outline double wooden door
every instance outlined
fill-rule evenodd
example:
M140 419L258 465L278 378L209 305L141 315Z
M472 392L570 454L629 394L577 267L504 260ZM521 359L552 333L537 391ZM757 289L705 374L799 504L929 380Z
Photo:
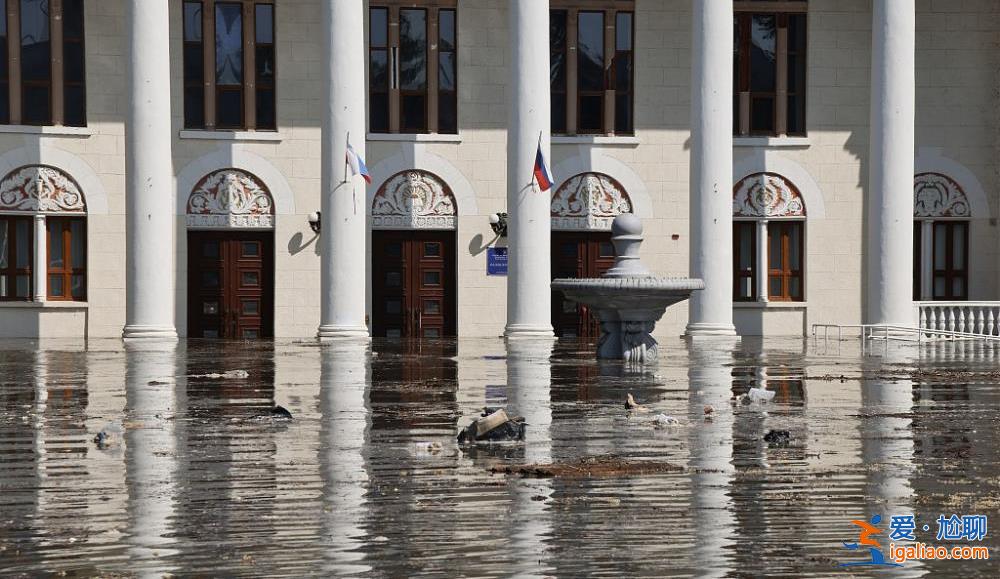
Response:
M373 236L373 335L377 337L402 338L414 337L425 338L436 338L456 335L455 296L455 233L450 231L374 231Z
M273 233L247 232L188 232L188 331L191 338L218 338L251 339L273 337Z
M610 232L557 232L552 234L552 257L551 262L552 278L584 278L599 277L614 265L614 250L612 245ZM588 308L565 299L561 292L554 291L552 295L552 323L556 336L592 339L600 336L599 323L591 315Z

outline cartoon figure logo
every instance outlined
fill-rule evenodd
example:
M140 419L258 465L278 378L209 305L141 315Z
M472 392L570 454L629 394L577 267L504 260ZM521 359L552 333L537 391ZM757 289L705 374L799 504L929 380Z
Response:
M855 525L861 528L858 541L854 543L843 542L844 547L849 550L860 550L865 545L869 546L868 550L871 558L870 560L857 562L841 563L840 567L861 566L876 566L901 567L902 565L897 563L887 562L878 542L873 536L883 531L875 526L881 522L881 516L876 514L871 517L870 523L860 520L854 520L850 522Z

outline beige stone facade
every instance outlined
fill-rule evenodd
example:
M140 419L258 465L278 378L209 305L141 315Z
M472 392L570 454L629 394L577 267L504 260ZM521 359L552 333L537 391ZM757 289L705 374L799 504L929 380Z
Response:
M735 138L734 180L759 172L779 173L797 186L806 204L805 297L804 302L735 304L734 318L739 334L804 335L810 323L860 323L864 306L865 197L868 181L871 3L864 0L810 0L808 18L807 137ZM277 1L277 132L215 132L182 130L181 1L170 1L173 123L173 171L176 176L176 303L177 333L187 335L187 254L185 206L194 185L211 172L231 167L252 173L264 183L275 201L275 337L315 337L320 315L320 260L306 216L320 208L320 60L318 0ZM104 0L86 2L87 128L0 126L0 174L32 163L57 167L79 182L88 204L87 302L0 303L0 336L118 337L125 323L125 166L124 113L127 109L124 1ZM457 325L459 336L497 336L504 333L506 278L486 275L485 244L494 238L487 216L506 209L507 66L509 56L506 2L491 0L459 1L459 135L368 135L366 160L373 179L365 206L385 180L405 169L421 169L442 178L454 194L457 206ZM992 301L1000 296L1000 230L997 226L1000 146L999 3L988 0L917 0L916 173L939 172L958 182L971 203L969 300ZM635 137L553 137L551 165L558 182L587 171L607 174L623 186L645 226L644 260L657 274L688 274L688 213L691 11L690 0L636 0ZM656 335L680 336L688 317L685 306L670 310Z

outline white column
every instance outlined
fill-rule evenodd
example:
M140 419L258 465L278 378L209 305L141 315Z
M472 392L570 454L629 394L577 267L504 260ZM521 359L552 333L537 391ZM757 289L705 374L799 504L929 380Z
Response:
M759 302L768 302L768 286L769 282L768 277L769 268L768 257L768 220L761 220L757 222L757 271L755 272L756 278L754 281L757 285L757 298Z
M510 218L508 232L509 256L509 271L507 281L507 337L553 336L551 323L550 254L550 191L542 193L532 182L533 169L540 135L543 149L549 159L550 131L549 0L511 0L509 4L512 56L510 65L512 104L508 127L508 195L507 202Z
M34 274L34 301L39 302L44 302L47 298L47 236L45 215L35 215L34 220L34 264L33 268ZM70 288L66 288L68 292Z
M929 220L921 221L921 249L922 253L920 263L920 273L921 277L920 282L920 299L923 301L929 301L933 300L934 254L934 230L933 221Z
M367 198L364 180L358 176L352 177L346 168L347 135L355 151L364 158L366 139L366 105L364 20L364 0L322 0L321 26L323 33L322 60L323 84L321 156L322 160L321 193L322 229L320 236L321 254L321 318L318 334L319 339L344 338L367 338L369 333L365 320L366 288L366 208Z
M171 150L170 63L169 13L167 0L127 0L129 90L128 97L129 108L126 120L126 325L123 332L123 338L177 339L174 321L174 294L175 272L173 162Z
M867 285L867 323L915 325L912 297L913 268L912 263L915 91L915 15L914 0L873 0L872 80L871 85L870 183L868 192Z
M715 335L735 335L732 312L732 202L733 178L732 131L733 7L732 0L693 0L692 137L690 169L691 277L703 279L707 288L694 293L691 298L687 334L692 336Z

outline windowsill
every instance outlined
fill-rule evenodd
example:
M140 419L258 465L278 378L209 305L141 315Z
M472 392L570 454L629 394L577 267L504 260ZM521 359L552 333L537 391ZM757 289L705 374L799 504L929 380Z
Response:
M733 302L734 309L763 309L790 310L807 309L808 303L803 301L802 302L786 301L762 302L758 301L750 302L738 302Z
M89 308L88 302L74 301L47 301L43 302L31 301L0 301L0 309L10 308L13 309L57 309L84 310Z
M551 142L555 145L577 145L584 144L607 145L633 146L641 144L637 136L618 136L596 135L565 135L563 136L551 136Z
M811 145L809 137L790 137L786 136L778 137L757 136L749 137L742 137L738 136L733 138L734 147L763 147L786 148L807 148Z
M279 142L283 140L283 136L280 132L274 131L240 131L218 130L198 130L184 129L179 132L179 139L206 140L240 141L245 142Z
M462 138L460 134L412 133L367 133L367 141L402 142L448 143L462 143Z
M86 137L94 134L93 128L89 127L57 126L19 125L0 125L0 133L23 134L34 134L58 136L79 136Z

